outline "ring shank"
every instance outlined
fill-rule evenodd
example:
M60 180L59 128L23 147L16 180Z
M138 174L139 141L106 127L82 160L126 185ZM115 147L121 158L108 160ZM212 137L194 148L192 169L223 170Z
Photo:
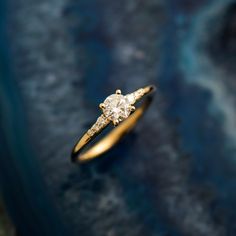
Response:
M152 98L152 96L147 96L144 100L144 102L125 120L116 127L104 137L90 148L83 152L82 151L83 148L91 141L91 137L89 137L87 133L85 134L75 146L72 152L72 153L71 157L73 162L77 161L81 162L85 162L95 158L106 152L110 149L117 143L118 143L123 136L131 130L133 129L133 128L149 106L151 102ZM144 94L150 95L155 89L154 85L143 88L147 90L148 91Z

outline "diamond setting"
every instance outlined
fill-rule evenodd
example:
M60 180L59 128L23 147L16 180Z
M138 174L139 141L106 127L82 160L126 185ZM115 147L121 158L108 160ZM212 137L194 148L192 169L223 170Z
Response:
M130 114L134 108L127 97L121 94L120 91L121 90L118 90L119 92L115 94L108 96L102 104L102 109L105 116L106 117L111 121L112 121L114 125L116 125L120 122L127 118Z
M87 131L88 136L91 137L102 130L102 129L106 127L109 123L108 119L102 114L97 120L93 126Z

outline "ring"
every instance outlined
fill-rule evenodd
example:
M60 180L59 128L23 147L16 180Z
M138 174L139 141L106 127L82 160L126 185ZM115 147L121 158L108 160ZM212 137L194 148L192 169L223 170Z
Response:
M116 93L109 96L99 106L102 111L102 115L98 118L94 125L86 132L76 144L72 150L71 159L74 162L85 162L95 158L106 152L119 142L121 138L133 128L137 122L141 117L150 104L152 99L152 95L155 90L155 86L151 85L137 90L132 93L126 95L122 95L121 90L116 90ZM85 147L99 134L111 123L116 127L104 137L91 147L84 150ZM133 105L146 95L148 95L142 104L136 109Z

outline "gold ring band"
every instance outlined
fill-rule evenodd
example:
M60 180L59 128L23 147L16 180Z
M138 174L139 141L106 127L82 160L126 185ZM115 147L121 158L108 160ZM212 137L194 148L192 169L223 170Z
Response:
M141 88L132 93L126 95L122 95L120 90L116 90L116 94L113 94L106 98L105 102L100 104L100 107L103 113L97 120L93 126L84 134L74 147L72 151L71 158L73 162L79 161L80 162L85 162L95 158L106 152L111 148L128 132L132 129L148 107L152 99L152 95L155 90L155 86L151 85L143 88ZM86 150L83 149L104 129L112 122L116 126L113 130L91 147ZM145 96L147 95L143 103L136 109L133 105Z

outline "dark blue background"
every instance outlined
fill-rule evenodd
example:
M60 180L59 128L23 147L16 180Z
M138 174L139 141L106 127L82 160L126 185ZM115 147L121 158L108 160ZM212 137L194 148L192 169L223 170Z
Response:
M236 114L235 109L236 97L235 66L236 44L236 2L228 0L196 1L123 0L119 1L97 0L22 0L1 1L0 13L0 179L2 196L19 235L72 235L95 236L179 235L214 236L221 235L236 236ZM145 116L134 131L110 152L94 161L82 166L70 163L70 150L77 139L95 120L99 113L97 105L118 88L127 93L149 84L156 84L158 88L155 100Z

